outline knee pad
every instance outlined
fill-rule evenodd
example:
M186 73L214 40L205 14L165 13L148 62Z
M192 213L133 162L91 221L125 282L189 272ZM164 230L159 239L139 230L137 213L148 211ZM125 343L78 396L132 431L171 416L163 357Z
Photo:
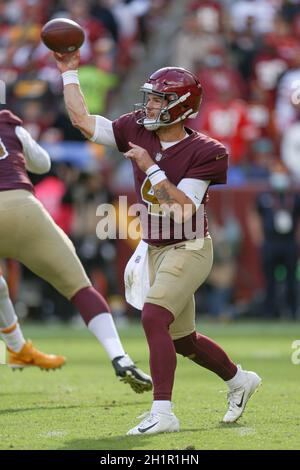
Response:
M4 299L9 297L9 292L7 284L3 276L0 276L0 300Z

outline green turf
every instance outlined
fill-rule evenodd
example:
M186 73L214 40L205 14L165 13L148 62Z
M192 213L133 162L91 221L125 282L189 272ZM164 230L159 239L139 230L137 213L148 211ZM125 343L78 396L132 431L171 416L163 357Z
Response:
M250 401L243 417L236 424L224 425L220 423L226 409L226 388L220 379L186 359L178 358L178 363L174 393L175 412L181 423L181 433L150 436L126 437L126 431L137 423L136 416L149 409L152 394L135 395L128 386L118 382L104 353L87 331L45 326L24 328L26 335L34 340L35 345L46 351L66 354L69 363L60 371L47 373L32 369L13 373L5 366L0 366L0 449L169 449L176 450L189 448L202 449L300 449L300 401L299 397L300 375L300 365L292 365L291 358L293 341L300 338L299 324L269 324L201 325L201 331L217 340L235 360L248 369L257 371L263 377L263 385L260 390ZM127 351L147 370L147 347L140 327L134 326L121 332Z

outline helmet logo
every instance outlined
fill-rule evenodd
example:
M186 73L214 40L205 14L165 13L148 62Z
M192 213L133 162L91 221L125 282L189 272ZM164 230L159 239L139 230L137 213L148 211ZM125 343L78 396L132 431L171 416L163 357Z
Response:
M153 85L151 84L146 82L143 86L143 90L144 89L148 91L152 91L153 89Z

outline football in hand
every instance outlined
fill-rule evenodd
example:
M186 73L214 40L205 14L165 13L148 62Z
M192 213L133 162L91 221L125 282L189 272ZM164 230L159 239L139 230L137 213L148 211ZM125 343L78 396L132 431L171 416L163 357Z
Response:
M58 18L49 21L43 26L41 34L41 38L45 45L51 50L55 52L62 53L66 53L73 52L80 48L84 41L84 32L80 25L73 21L65 18Z

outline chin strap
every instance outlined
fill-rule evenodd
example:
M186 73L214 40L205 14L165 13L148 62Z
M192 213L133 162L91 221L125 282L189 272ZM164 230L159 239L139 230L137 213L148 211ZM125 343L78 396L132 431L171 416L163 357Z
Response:
M192 116L191 114L190 114L192 110L190 107L190 109L186 111L183 115L179 117L174 121L169 123L165 123L160 121L156 121L150 120L145 119L141 122L147 130L152 130L152 131L156 130L161 127L165 127L170 126L179 122L186 119L186 118ZM196 117L198 113L193 113L193 119L194 118Z

